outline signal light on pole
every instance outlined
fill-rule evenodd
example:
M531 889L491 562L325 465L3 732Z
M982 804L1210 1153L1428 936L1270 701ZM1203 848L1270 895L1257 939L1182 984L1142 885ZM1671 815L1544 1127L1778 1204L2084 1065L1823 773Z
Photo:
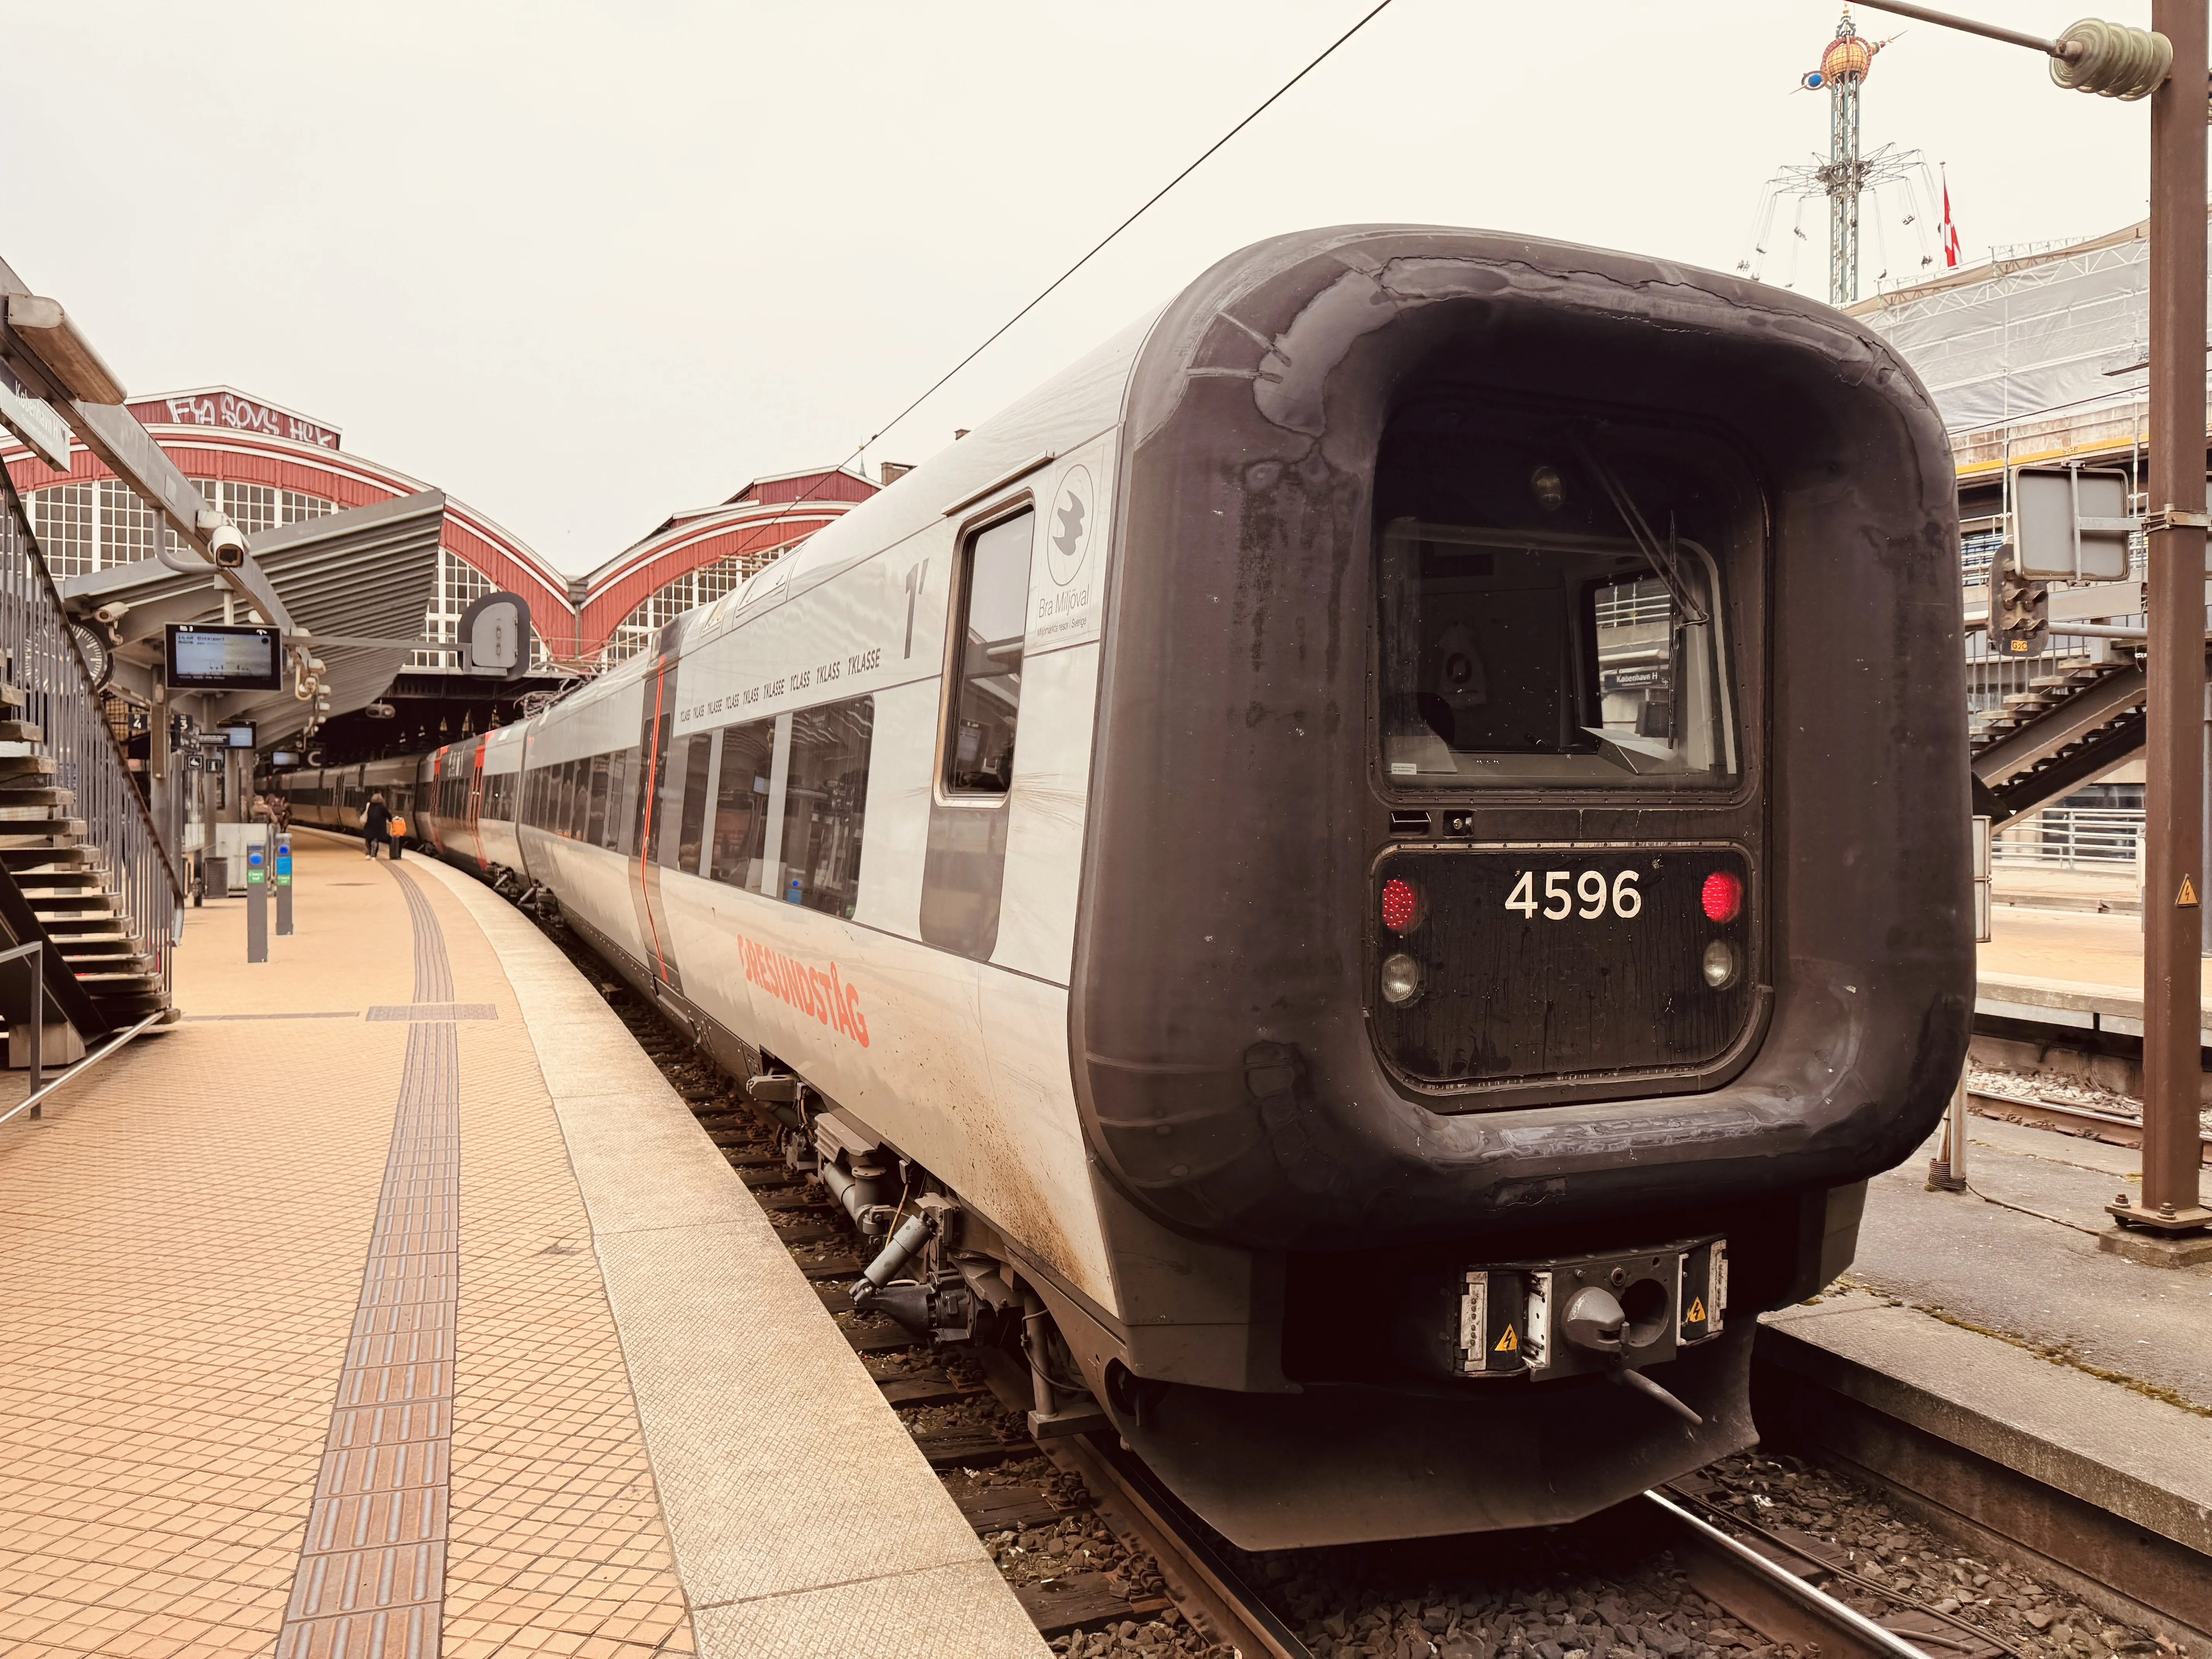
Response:
M1708 875L1701 889L1700 901L1703 912L1710 921L1725 923L1735 920L1741 912L1744 885L1738 877L1726 871L1717 871Z

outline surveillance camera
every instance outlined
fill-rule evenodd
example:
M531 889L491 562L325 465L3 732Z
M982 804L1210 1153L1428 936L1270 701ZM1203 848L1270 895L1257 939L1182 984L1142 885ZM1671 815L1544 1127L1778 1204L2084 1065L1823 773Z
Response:
M131 607L128 603L121 601L112 601L98 608L94 613L96 619L101 623L112 626L119 622L128 612Z
M244 564L246 550L246 537L235 526L225 524L214 530L210 536L210 549L218 567L235 568Z

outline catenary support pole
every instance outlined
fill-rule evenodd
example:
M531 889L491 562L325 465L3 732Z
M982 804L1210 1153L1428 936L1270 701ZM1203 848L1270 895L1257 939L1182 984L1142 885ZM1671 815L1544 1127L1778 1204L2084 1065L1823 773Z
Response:
M2146 599L2148 637L2143 1177L2142 1200L2130 1221L2155 1230L2179 1231L2207 1221L2198 1202L2202 956L2204 669L2207 143L2205 90L2201 69L2208 61L2208 0L2153 0L2152 27L2172 40L2176 70L2152 94L2149 242L2149 525Z

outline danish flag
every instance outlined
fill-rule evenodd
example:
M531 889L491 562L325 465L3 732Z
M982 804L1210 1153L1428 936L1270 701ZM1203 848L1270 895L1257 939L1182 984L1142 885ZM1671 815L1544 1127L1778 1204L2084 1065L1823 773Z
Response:
M1953 217L1948 187L1948 177L1946 173L1942 185L1942 212L1939 234L1947 268L1956 268L1960 261L1960 238Z

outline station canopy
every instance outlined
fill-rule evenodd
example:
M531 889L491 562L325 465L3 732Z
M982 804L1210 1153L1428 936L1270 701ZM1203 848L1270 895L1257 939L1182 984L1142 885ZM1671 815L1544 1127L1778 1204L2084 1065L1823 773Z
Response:
M434 489L257 532L247 538L249 553L325 667L321 681L330 695L330 718L363 707L382 695L421 641L426 605L436 585L447 506L446 494ZM180 573L152 558L70 577L61 586L71 611L91 611L118 603L128 607L117 623L118 656L159 664L166 623L210 623L223 620L223 601L212 575ZM313 708L294 696L289 662L283 690L228 693L212 712L215 720L255 720L264 743L304 729ZM320 643L349 637L357 644Z

